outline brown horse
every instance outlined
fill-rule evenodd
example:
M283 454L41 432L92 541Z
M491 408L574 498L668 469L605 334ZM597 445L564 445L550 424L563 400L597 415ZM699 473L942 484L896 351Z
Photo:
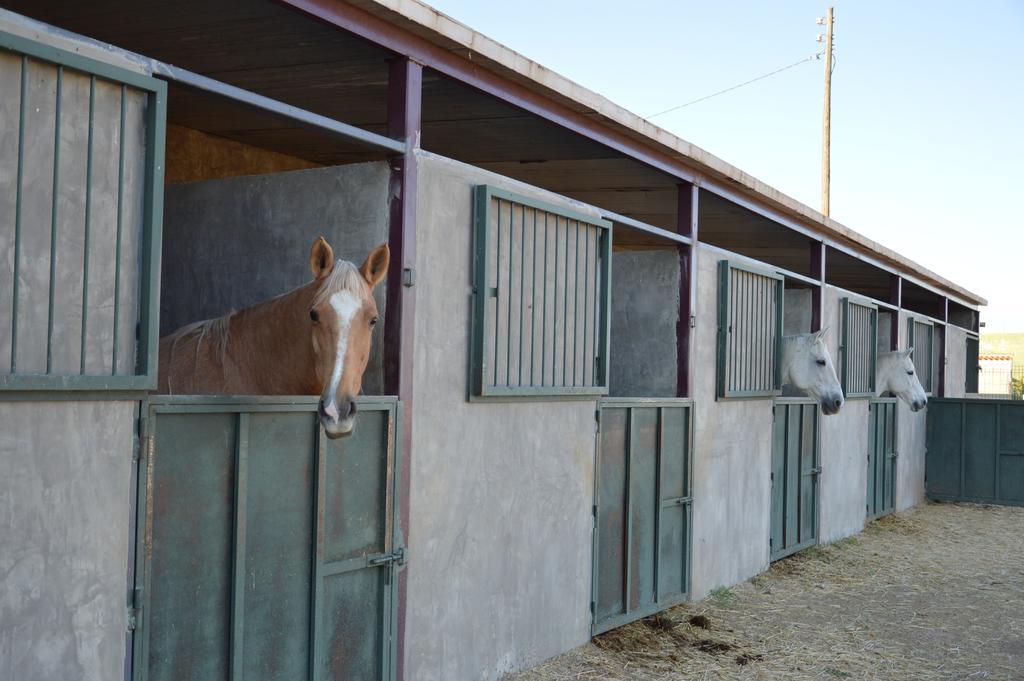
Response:
M315 280L290 292L226 316L185 326L160 339L158 392L168 394L254 394L287 395L320 394L319 418L328 436L334 438L349 434L353 430L356 407L353 399L359 392L369 356L372 331L378 320L378 310L371 291L386 276L390 251L385 243L373 249L360 268L347 261L336 261L331 247L322 236L314 242L309 258Z

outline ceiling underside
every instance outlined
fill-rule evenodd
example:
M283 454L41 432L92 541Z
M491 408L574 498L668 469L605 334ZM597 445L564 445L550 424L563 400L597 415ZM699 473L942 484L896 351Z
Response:
M381 135L386 132L387 114L388 51L268 0L181 0L177 2L110 0L5 0L5 8ZM669 231L677 230L677 179L630 159L588 139L427 69L423 73L422 148L490 170ZM383 158L382 152L317 129L207 93L171 84L168 108L168 122L325 165L341 164ZM700 203L700 238L707 242L800 274L810 275L809 238L704 191ZM888 297L888 282L879 289L871 267L854 258L836 260L842 277L863 280L866 294ZM673 241L617 224L616 245L635 248L674 247Z

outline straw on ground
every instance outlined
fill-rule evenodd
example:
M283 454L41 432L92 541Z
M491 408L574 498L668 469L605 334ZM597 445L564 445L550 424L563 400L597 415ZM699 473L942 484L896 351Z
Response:
M710 679L883 679L924 681L954 679L1024 679L1024 508L929 503L870 524L861 535L827 546L817 547L774 564L768 572L732 589L720 589L701 602L682 605L667 612L608 633L533 670L511 677L515 681L546 681L576 679L595 681Z

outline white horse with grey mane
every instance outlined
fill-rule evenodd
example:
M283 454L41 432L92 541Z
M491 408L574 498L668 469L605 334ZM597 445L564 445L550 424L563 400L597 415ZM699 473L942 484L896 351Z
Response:
M782 350L782 384L791 386L817 401L824 415L833 415L839 412L844 400L842 389L824 339L827 328L814 333L788 336L783 337Z
M900 350L879 354L876 363L876 389L879 396L889 392L909 405L912 411L916 412L924 409L927 404L927 396L917 374L912 360L913 348L909 348L904 350Z

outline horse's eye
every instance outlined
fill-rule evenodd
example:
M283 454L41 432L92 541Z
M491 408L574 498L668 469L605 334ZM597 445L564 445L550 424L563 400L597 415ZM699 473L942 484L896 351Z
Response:
M309 313L310 319L314 322L319 322L319 315L317 311L312 309L311 309Z
M914 371L913 370L909 370L908 372L907 370L907 374L911 376L914 375Z
M819 359L815 362L820 366L826 366L827 362L823 359Z
M378 317L373 317L369 322L371 326L375 326L379 320Z

